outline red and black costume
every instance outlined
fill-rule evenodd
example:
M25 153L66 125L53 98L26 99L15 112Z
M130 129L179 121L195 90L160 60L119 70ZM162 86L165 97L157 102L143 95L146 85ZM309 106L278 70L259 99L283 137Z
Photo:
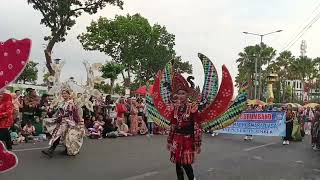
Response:
M9 94L4 93L3 95L2 93L2 97L0 101L0 141L2 141L6 144L6 148L9 150L13 149L12 148L12 144L9 129L13 124L14 123L13 116L13 109L14 111L12 100L12 96Z
M167 142L169 142L167 146L170 153L170 159L172 163L176 164L176 171L178 180L183 180L183 172L182 168L184 169L189 179L189 180L193 180L194 178L193 170L191 165L194 161L196 153L200 153L201 139L202 132L201 125L202 119L198 111L197 107L197 103L190 102L187 97L186 102L176 103L174 99L172 99L172 103L166 107L164 114L170 122L170 130ZM171 89L173 97L180 89L186 92L188 97L195 94L195 91L191 88L186 80L179 74L174 74ZM157 102L157 98L160 92L156 92L155 97L156 102L158 107L162 107L163 102L161 100Z
M192 164L194 161L195 153L200 151L202 129L201 131L200 124L201 120L197 113L188 113L189 105L184 106L175 108L173 116L171 120L170 132L168 138L168 146L171 154L170 157L171 162L178 164Z
M231 76L226 66L222 65L222 79L219 87L218 74L211 60L204 55L200 53L198 55L202 63L205 76L203 88L200 94L200 88L194 88L193 77L188 77L187 80L180 74L174 71L174 64L168 63L164 69L159 71L154 81L152 98L147 96L147 108L148 114L158 126L170 129L167 146L170 153L170 158L171 162L175 163L178 180L184 180L182 167L187 175L189 180L194 180L192 165L195 160L195 155L200 153L202 131L214 129L216 130L224 128L234 123L239 118L242 111L246 109L247 93L245 92L246 86L244 82L240 89L240 93L233 102L231 101L233 96L234 90Z
M198 109L202 97L199 90L194 89L194 84L186 80L181 74L174 72L171 73L171 82L166 82L164 84L162 78L165 72L161 71L158 74L153 87L154 91L152 96L155 106L163 118L167 119L170 123L170 132L168 138L168 143L167 147L170 152L170 161L176 165L176 171L178 180L184 180L182 167L185 171L189 180L193 180L194 176L192 166L191 166L194 162L196 154L200 153L202 129L202 124L218 117L224 113L229 107L233 94L233 83L230 74L227 69L223 65L223 77L219 91L217 95L211 103L204 109ZM171 101L167 102L162 98L161 83L170 90L171 96ZM188 97L182 102L177 102L174 96L180 96L179 93L180 89L184 92L184 96Z

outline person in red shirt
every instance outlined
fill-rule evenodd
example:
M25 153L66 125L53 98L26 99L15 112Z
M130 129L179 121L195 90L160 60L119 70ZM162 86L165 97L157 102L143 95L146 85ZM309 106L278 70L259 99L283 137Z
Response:
M122 96L119 100L119 101L116 105L117 117L120 118L124 118L124 115L127 111L127 109L125 105L125 101L123 97Z
M9 94L3 92L5 91L1 91L0 94L0 141L2 141L5 143L7 150L12 150L12 143L10 134L9 129L13 124L14 123L13 116L13 112L14 110L12 100L12 96Z

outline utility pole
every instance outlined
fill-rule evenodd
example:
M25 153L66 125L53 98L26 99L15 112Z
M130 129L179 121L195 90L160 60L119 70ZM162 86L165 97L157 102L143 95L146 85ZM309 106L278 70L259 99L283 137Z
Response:
M242 33L251 35L260 36L260 45L259 62L259 73L257 69L258 60L256 57L255 62L255 95L255 99L261 99L261 74L262 66L261 68L262 56L263 39L264 35L265 36L276 33L282 32L284 30L279 30L271 32L264 34L260 34L248 32L244 32ZM257 94L257 86L259 86L259 90ZM258 73L259 79L258 81L257 75Z

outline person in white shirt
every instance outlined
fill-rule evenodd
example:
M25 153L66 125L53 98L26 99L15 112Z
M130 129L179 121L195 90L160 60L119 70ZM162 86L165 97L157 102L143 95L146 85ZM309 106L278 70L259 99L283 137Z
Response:
M32 140L34 136L35 132L35 128L32 124L30 120L28 123L27 121L27 125L24 126L22 132L22 136L26 137L25 138L25 141L28 142L28 140Z

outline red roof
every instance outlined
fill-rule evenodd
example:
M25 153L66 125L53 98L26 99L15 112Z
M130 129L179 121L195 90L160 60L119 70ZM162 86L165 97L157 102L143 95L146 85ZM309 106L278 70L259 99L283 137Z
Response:
M147 91L146 85L142 86L133 92L136 94L138 94L145 95ZM149 93L150 95L153 91L153 85L150 85L149 88Z

